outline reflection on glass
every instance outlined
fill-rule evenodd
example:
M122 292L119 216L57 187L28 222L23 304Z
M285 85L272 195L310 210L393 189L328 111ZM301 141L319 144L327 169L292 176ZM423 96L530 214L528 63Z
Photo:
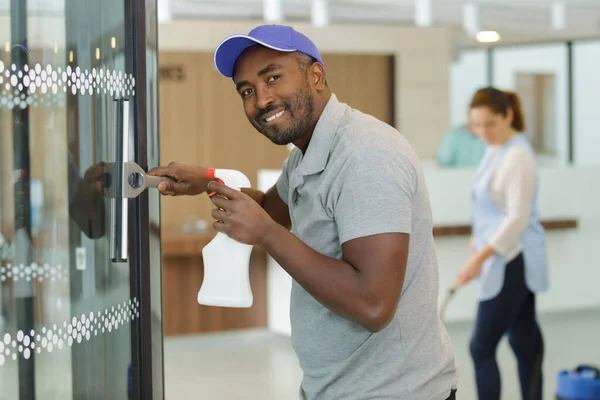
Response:
M0 41L6 47L0 56L0 396L9 399L85 399L100 398L123 399L128 397L128 370L137 353L137 340L131 327L140 319L140 300L133 295L129 263L112 263L109 256L110 239L109 229L110 203L104 192L111 177L106 174L114 132L113 102L117 99L135 97L136 82L123 57L126 25L124 0L59 0L50 2L29 0L0 0Z

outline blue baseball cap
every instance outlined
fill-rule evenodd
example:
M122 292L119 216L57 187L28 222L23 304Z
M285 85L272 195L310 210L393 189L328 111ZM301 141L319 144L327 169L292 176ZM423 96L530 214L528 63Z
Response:
M261 25L250 31L248 35L234 35L227 38L221 42L215 51L214 58L214 62L217 69L221 74L229 78L233 77L234 66L238 58L244 50L251 46L258 44L277 51L286 52L301 52L315 58L320 64L324 65L319 52L315 45L309 38L293 29L292 27L281 25Z

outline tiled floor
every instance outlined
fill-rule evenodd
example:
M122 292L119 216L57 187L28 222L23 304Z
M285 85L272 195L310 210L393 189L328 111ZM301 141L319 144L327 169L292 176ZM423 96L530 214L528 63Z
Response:
M165 339L165 356L166 400L196 399L213 400L297 400L297 390L302 376L288 338L279 336L262 329L222 334L169 338ZM582 363L600 364L600 310L593 310L541 316L541 322L545 337L546 352L544 368L545 378L544 399L553 399L556 386L555 376L559 370ZM472 368L468 350L471 324L450 324L448 328L455 347L457 360L461 369L458 400L477 400L474 390ZM497 354L503 379L503 400L520 400L515 359L504 339Z
M239 332L171 338L165 338L165 387L167 400L296 400L301 374L296 357L291 347L289 338L276 335L264 330L251 330ZM546 346L544 399L553 400L556 386L556 373L561 369L575 366L580 363L600 364L600 309L542 316L541 320ZM61 400L73 398L70 393L71 381L71 352L66 350L61 352L52 352L53 356L40 357L36 365L36 387L44 400ZM454 344L457 360L461 369L458 400L477 400L474 391L472 367L468 351L470 324L450 324L448 328ZM503 400L520 400L515 360L504 339L498 352L503 384ZM17 382L16 363L7 361L0 371L0 399L16 400ZM87 396L74 398L98 398L97 394L106 392L106 387L91 387L103 383L95 379L101 376L92 374ZM84 359L86 368L95 368L94 357L90 356ZM115 389L121 396L109 396L115 399L125 398L123 389ZM114 376L124 377L125 373L121 371ZM118 381L109 386L114 389Z

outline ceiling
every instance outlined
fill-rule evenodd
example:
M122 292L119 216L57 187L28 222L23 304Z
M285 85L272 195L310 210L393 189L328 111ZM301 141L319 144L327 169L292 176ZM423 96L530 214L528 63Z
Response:
M434 25L450 27L454 29L458 45L476 45L476 41L462 29L463 15L463 4L468 3L477 3L479 10L479 22L482 30L494 30L499 32L502 38L501 43L559 40L586 37L600 37L600 0L562 0L566 7L566 30L552 30L551 16L552 4L557 0L430 0ZM329 4L330 23L335 24L359 23L374 24L414 24L415 0L327 0ZM173 19L261 19L263 15L263 0L156 0L160 3L169 3ZM310 21L311 11L311 0L282 0L284 17L288 21ZM33 14L43 14L64 15L65 0L27 0L29 12ZM10 0L0 0L0 14L8 13Z
M523 42L600 36L600 0L564 0L566 8L566 30L552 30L552 0L431 0L433 24L455 28L459 42L467 44L475 44L474 39L462 31L463 5L468 2L475 2L479 7L480 26L482 30L494 30L500 33L503 43ZM329 0L329 9L331 24L358 23L414 24L415 0ZM207 18L250 19L263 18L263 0L165 0L170 2L173 19ZM287 21L310 21L311 0L282 0L284 17Z

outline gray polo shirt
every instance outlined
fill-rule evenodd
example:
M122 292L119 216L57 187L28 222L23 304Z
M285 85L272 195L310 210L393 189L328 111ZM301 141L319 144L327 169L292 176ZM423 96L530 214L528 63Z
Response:
M337 259L342 259L342 243L352 239L380 233L399 232L410 234L408 262L400 300L393 321L380 332L371 333L360 325L338 316L317 301L294 280L292 286L290 314L293 346L304 374L299 397L311 400L384 400L445 400L456 386L457 372L450 339L438 316L438 268L432 233L432 219L428 194L422 170L415 154L407 140L394 128L339 101L332 95L316 126L306 154L295 148L286 161L276 187L281 198L288 204L292 222L292 233L316 251Z

